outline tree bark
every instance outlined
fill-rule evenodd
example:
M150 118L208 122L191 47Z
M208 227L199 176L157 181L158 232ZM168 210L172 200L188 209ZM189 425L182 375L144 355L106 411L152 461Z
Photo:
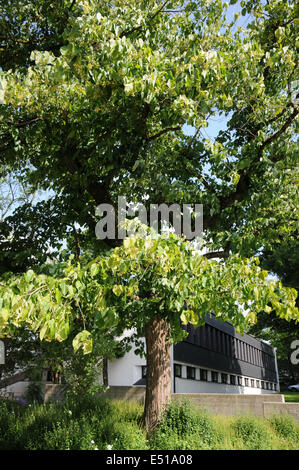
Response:
M0 381L0 389L7 387L21 381L24 381L29 375L31 371L31 369L30 369L17 373L12 376L5 378Z
M158 424L163 412L170 401L171 395L171 364L169 334L170 336L170 326L168 322L158 317L148 323L146 327L146 353L147 361L146 384L145 409L144 414L146 429L148 433L152 432Z
M104 386L108 386L109 385L108 382L108 360L107 358L103 358L103 384Z

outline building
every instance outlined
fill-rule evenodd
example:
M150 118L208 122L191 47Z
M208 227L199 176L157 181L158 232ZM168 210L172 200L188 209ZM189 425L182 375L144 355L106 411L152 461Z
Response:
M206 317L206 322L204 326L196 328L189 324L183 327L189 333L186 339L171 347L171 371L172 393L203 393L242 394L272 394L280 391L276 356L275 349L265 342L247 334L241 335L237 333L231 323L218 321L212 313ZM107 371L109 388L113 391L113 387L130 387L131 392L139 394L142 390L137 391L135 387L144 387L146 383L146 360L135 354L134 347L123 356L108 362ZM0 391L9 395L24 396L28 385L28 379L21 378ZM44 370L44 380L46 387L51 388L52 378Z
M266 394L279 392L279 384L276 354L275 350L267 343L248 334L241 335L237 333L230 322L220 322L213 314L207 316L205 326L195 328L189 324L183 327L189 333L186 339L171 347L172 381L172 393L225 393L248 394ZM138 387L146 385L146 361L135 354L133 349L120 358L108 362L108 383L110 387L117 386L125 386Z

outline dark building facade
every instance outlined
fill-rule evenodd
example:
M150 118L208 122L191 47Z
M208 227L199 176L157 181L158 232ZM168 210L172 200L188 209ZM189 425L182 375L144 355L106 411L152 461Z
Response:
M230 322L221 322L215 318L214 314L207 315L205 325L195 329L191 324L182 327L189 333L185 340L173 346L174 376L179 379L196 380L229 385L257 388L264 390L278 391L278 374L275 350L270 345L247 334L242 335L238 334ZM187 368L182 378L182 369L183 364Z
M247 334L241 335L237 333L231 323L218 321L214 314L206 316L206 322L204 326L196 328L189 324L182 327L187 330L188 334L184 340L177 344L172 346L171 352L172 378L172 393L224 393L247 394L262 394L275 393L279 391L277 364L275 350L268 344ZM135 354L134 347L122 357L109 362L108 368L109 386L144 386L146 382L146 360Z

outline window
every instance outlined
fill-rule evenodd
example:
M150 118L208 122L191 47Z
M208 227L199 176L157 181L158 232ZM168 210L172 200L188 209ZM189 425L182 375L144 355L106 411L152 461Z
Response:
M259 388L260 388L260 381L258 380L256 380L256 387Z
M146 378L146 374L147 370L146 366L142 366L142 378Z
M255 387L255 383L254 379L251 379L251 387Z
M235 385L236 383L236 376L232 375L230 375L230 381L231 385Z
M277 384L275 382L273 385L274 387L275 392L277 389Z
M240 376L238 376L238 385L243 385L242 377Z
M261 388L264 389L265 389L265 382L263 381L261 381Z
M195 369L196 368L192 367L187 366L187 379L195 380Z
M221 382L225 384L229 383L228 382L228 375L224 373L221 373Z
M245 378L245 386L249 386L249 379L247 378Z
M212 382L218 382L218 372L214 371L212 371Z
M174 376L177 377L181 377L182 375L182 366L178 364L174 364Z
M203 381L207 381L207 370L203 369L200 369L200 380Z

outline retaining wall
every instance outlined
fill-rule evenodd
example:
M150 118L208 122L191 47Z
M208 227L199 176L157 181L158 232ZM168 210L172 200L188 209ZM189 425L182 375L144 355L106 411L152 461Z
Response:
M284 399L284 395L280 394L247 395L241 394L222 394L210 393L184 394L177 393L172 395L172 399L179 400L189 399L199 407L209 410L211 413L230 416L252 414L261 417L268 417L275 414L282 413L287 413L294 417L294 419L299 421L299 403L285 403ZM145 396L145 387L135 387L115 386L109 388L102 396L112 399L144 402Z

